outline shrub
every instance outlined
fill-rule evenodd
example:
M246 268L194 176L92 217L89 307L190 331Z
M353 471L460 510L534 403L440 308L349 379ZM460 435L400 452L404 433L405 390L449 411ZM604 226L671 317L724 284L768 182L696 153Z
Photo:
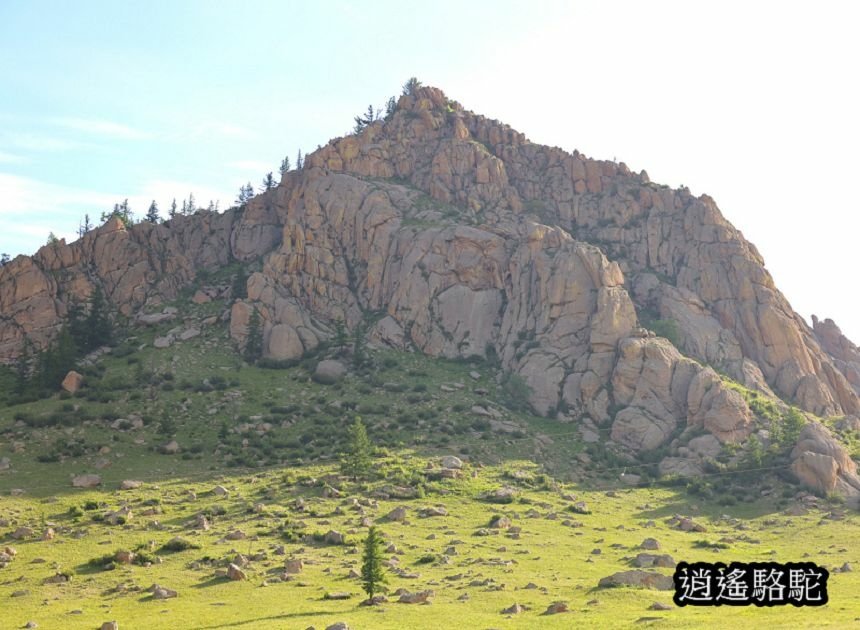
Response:
M200 546L185 539L177 537L177 538L172 539L163 545L160 550L164 552L180 552L192 549L199 549Z

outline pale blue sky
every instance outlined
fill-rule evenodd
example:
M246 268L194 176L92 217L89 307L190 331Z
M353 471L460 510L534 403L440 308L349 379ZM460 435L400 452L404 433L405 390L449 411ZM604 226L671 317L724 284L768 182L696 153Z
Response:
M84 212L96 216L127 196L139 215L154 197L164 212L172 199L193 192L200 205L216 198L227 207L244 181L257 185L268 170L276 171L283 155L309 150L349 131L353 117L371 102L380 106L411 75L441 88L468 108L508 122L534 140L647 169L653 180L712 194L726 215L759 247L778 284L802 315L831 316L860 341L860 304L851 278L857 262L859 125L857 9L847 2L781 2L777 3L652 1L490 2L85 2L0 0L0 253L32 253L52 231L71 239Z

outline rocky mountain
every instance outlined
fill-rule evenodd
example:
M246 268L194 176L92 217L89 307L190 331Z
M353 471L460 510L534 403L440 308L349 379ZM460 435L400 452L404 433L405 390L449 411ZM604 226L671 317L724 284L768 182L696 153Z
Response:
M421 87L401 97L392 116L367 125L360 133L334 140L307 157L302 169L285 173L278 187L222 214L202 212L158 225L138 224L127 228L116 218L71 244L59 242L0 267L0 358L13 360L28 341L43 348L60 328L71 299L84 300L98 283L121 314L136 319L174 297L199 274L238 260L248 266L247 299L234 302L229 313L230 335L242 346L254 310L263 321L265 357L277 360L297 358L333 335L338 320L349 329L366 324L373 342L445 357L478 355L497 359L504 372L519 375L530 388L530 402L538 413L578 424L587 440L605 435L630 454L672 445L672 452L660 462L663 473L693 474L725 443L740 443L759 430L748 400L719 373L768 398L780 398L818 416L852 416L860 411L860 352L829 319L809 327L777 289L757 250L723 217L712 198L656 184L627 166L533 143L511 127L465 110L436 88ZM854 462L823 424L804 432L794 455L795 473L812 486L860 497Z

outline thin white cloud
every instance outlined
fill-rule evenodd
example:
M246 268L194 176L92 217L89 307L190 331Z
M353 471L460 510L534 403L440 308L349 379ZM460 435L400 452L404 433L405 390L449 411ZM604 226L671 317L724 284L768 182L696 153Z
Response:
M88 146L78 141L71 140L50 135L26 132L14 132L3 134L2 138L4 143L19 150L37 152L59 152L77 149Z
M136 194L119 194L57 185L27 177L0 172L0 219L4 226L0 239L0 251L15 255L19 253L32 254L45 243L50 232L70 243L77 238L77 227L84 214L89 214L91 221L97 224L102 212L110 210L114 204L127 198L136 219L142 219L154 199L157 203L161 216L166 217L172 200L176 198L178 207L193 193L197 208L206 208L210 201L218 203L219 209L224 210L232 205L235 193L187 181L156 179L145 182Z
M0 239L0 251L12 254L24 253L31 254L46 242L47 235L52 232L70 242L76 238L76 230L81 217L88 213L93 221L97 220L102 211L111 207L116 200L115 196L107 193L57 185L22 176L0 172L0 218L4 226Z
M73 117L63 117L49 119L50 124L72 130L122 140L137 140L149 138L150 134L120 123L104 120L79 118Z
M28 159L22 156L11 153L0 151L0 163L7 164L20 164L25 163L29 161Z

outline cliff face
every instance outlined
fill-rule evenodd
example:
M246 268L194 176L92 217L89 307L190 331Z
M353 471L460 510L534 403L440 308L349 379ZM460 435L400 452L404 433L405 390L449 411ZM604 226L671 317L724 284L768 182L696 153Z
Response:
M84 297L98 281L122 313L133 314L147 304L174 297L202 269L213 269L232 260L261 260L262 270L248 279L248 299L232 305L230 333L242 344L252 309L260 311L264 323L266 355L279 360L297 357L331 335L336 319L352 327L364 320L373 321L372 338L396 347L414 347L433 356L497 355L505 369L518 374L532 387L532 404L539 412L574 419L634 451L653 449L670 441L684 426L702 427L718 442L743 440L751 431L751 413L740 394L723 386L711 364L751 387L777 393L821 415L858 412L859 356L855 347L829 329L811 331L775 287L756 249L723 218L712 199L652 184L644 173L631 173L626 166L530 143L523 135L502 124L463 110L436 88L419 88L414 95L401 97L392 119L371 124L361 134L336 140L307 157L303 170L286 173L277 188L255 198L242 210L177 218L165 225L137 225L127 230L114 221L72 243L44 247L32 258L20 257L0 270L0 357L13 357L27 337L42 346L61 322L70 296ZM677 323L679 348L638 326L644 312Z
M63 241L43 247L32 257L20 256L0 268L0 358L7 360L21 352L26 338L37 348L43 348L57 333L71 300L84 301L98 282L108 298L123 315L131 315L151 298L170 299L176 296L179 290L193 280L198 270L216 268L229 262L231 238L236 212L229 211L223 214L201 213L192 217L179 217L164 225L141 223L127 230L119 220L113 219L70 245Z

